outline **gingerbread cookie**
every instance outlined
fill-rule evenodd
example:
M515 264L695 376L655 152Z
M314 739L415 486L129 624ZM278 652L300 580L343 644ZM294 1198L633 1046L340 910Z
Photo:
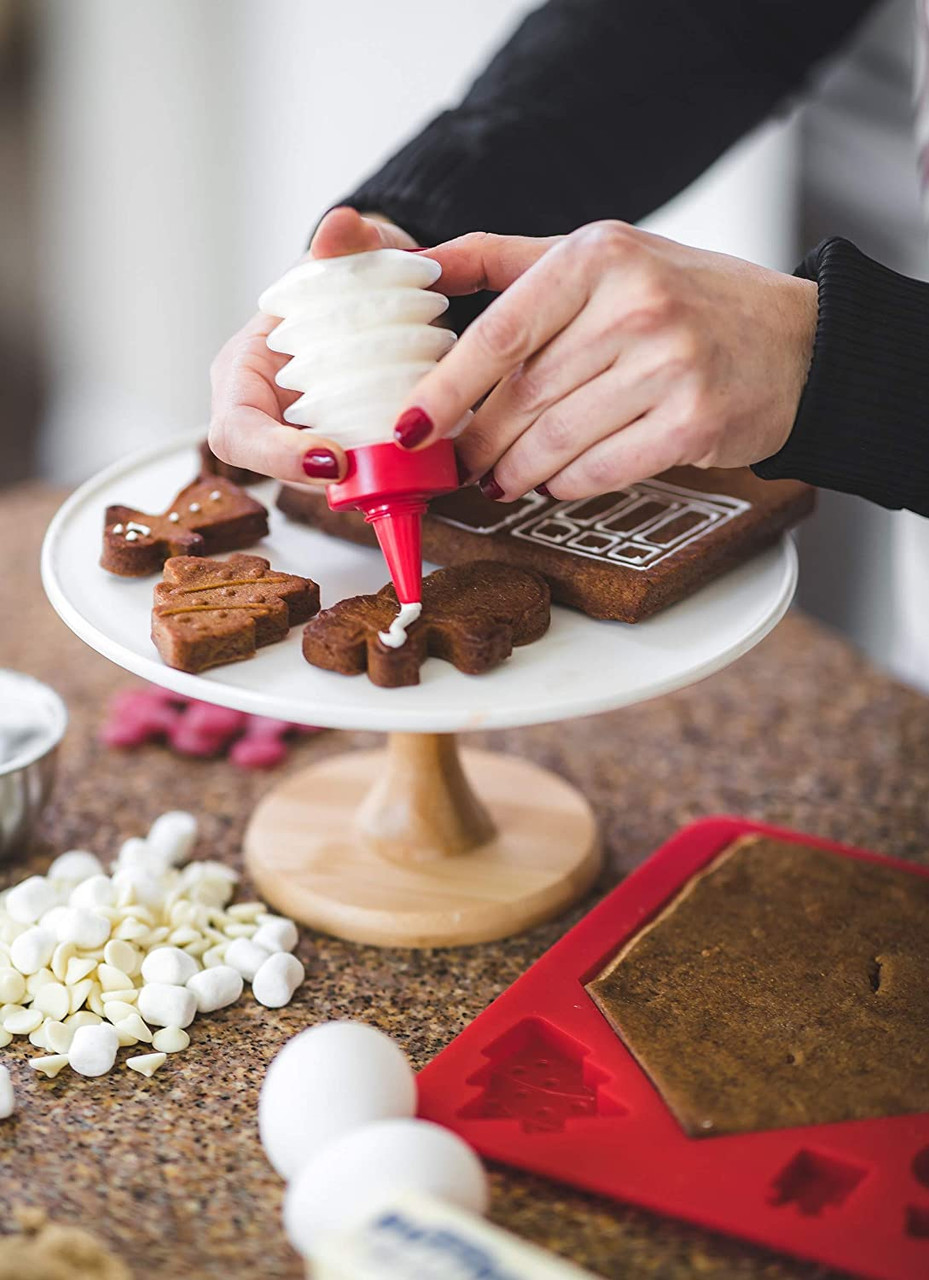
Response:
M423 558L442 564L460 564L480 557L536 570L548 580L554 600L597 618L636 623L685 597L770 544L813 509L816 491L799 481L761 481L749 470L678 468L624 490L586 499L562 501L533 492L514 503L490 502L474 487L436 498L423 522ZM287 516L352 541L374 546L376 538L360 512L331 512L324 499L308 488L283 487L276 503Z
M221 461L211 450L208 440L204 439L198 447L201 461L201 474L221 476L240 486L246 486L258 483L269 477L259 473Z
M514 647L527 644L543 635L550 623L550 594L544 579L534 572L487 561L480 561L434 572L423 580L423 615L408 627L406 642L398 647L387 646L381 638L397 615L399 604L392 584L375 594L350 598L318 614L304 629L303 652L308 662L324 669L354 676L366 671L373 683L384 688L419 684L421 665L430 655L444 659L466 674L482 674L506 660Z
M166 665L192 673L253 656L257 648L284 639L290 627L306 621L319 609L319 587L310 579L272 571L268 560L258 556L237 554L224 562L187 556L169 558L164 567L164 580L155 586L152 620L152 639Z
M174 556L211 555L252 545L268 534L268 513L266 508L230 481L218 476L199 477L179 492L164 514L151 515L127 506L117 505L107 507L101 565L110 572L122 576L145 576L159 571L167 559Z

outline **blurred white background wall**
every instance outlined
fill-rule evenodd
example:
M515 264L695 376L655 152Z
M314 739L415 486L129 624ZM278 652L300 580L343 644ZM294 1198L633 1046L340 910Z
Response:
M132 448L203 422L208 411L208 363L222 341L252 313L258 292L299 254L318 215L439 108L454 101L531 3L524 0L412 0L389 6L370 0L331 6L304 0L65 0L41 0L44 23L40 114L44 312L53 379L51 410L42 443L43 470L51 479L73 483ZM665 234L786 268L794 258L791 130L773 125L737 149L650 224Z

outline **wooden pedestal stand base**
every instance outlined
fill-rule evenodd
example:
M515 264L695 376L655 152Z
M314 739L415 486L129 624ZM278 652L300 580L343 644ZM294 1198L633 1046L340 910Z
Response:
M246 863L259 892L275 908L308 925L343 938L370 944L424 947L477 943L515 934L559 914L589 888L599 871L600 855L595 821L586 799L563 779L525 760L466 748L460 758L452 735L391 734L385 750L350 753L322 761L275 788L256 808L245 836Z

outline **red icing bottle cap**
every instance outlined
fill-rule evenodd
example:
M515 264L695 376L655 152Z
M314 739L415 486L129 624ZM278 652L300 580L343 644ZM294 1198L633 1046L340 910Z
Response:
M327 497L331 510L360 509L373 526L401 604L421 601L422 554L421 547L421 518L431 497L459 488L454 448L451 440L441 440L427 448L416 452L406 452L391 442L359 447L347 451L348 470L344 480L327 488Z

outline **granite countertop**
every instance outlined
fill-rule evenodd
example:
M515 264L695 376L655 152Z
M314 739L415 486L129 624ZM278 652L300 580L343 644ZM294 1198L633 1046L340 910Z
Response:
M191 1049L148 1082L126 1071L90 1081L65 1073L55 1081L37 1080L24 1061L36 1051L20 1040L3 1053L17 1078L19 1111L0 1128L0 1231L12 1230L14 1206L42 1206L56 1220L97 1230L142 1280L234 1277L238 1280L298 1280L303 1270L280 1230L281 1184L263 1157L257 1137L256 1098L268 1062L290 1034L330 1017L365 1019L396 1038L418 1067L426 1063L590 907L594 900L688 820L718 812L744 814L913 860L929 861L929 701L883 677L839 638L794 613L749 656L697 686L639 707L559 725L476 735L487 746L529 757L563 774L587 793L601 821L610 866L595 895L566 918L506 942L452 950L408 951L368 948L304 932L299 950L308 978L288 1009L267 1011L250 1000L194 1024ZM98 745L95 737L109 696L133 680L71 636L46 603L37 574L40 539L61 495L34 485L0 493L0 663L47 680L66 698L73 719L62 752L57 787L34 848L17 862L0 866L0 885L45 868L53 854L76 846L107 855L166 808L189 808L202 818L201 853L237 864L242 829L257 799L287 773L333 752L377 741L372 734L329 732L299 741L286 765L270 775L245 773L222 761L182 761L158 746L116 755ZM752 1280L823 1276L821 1269L505 1169L493 1169L492 1219L604 1276Z

